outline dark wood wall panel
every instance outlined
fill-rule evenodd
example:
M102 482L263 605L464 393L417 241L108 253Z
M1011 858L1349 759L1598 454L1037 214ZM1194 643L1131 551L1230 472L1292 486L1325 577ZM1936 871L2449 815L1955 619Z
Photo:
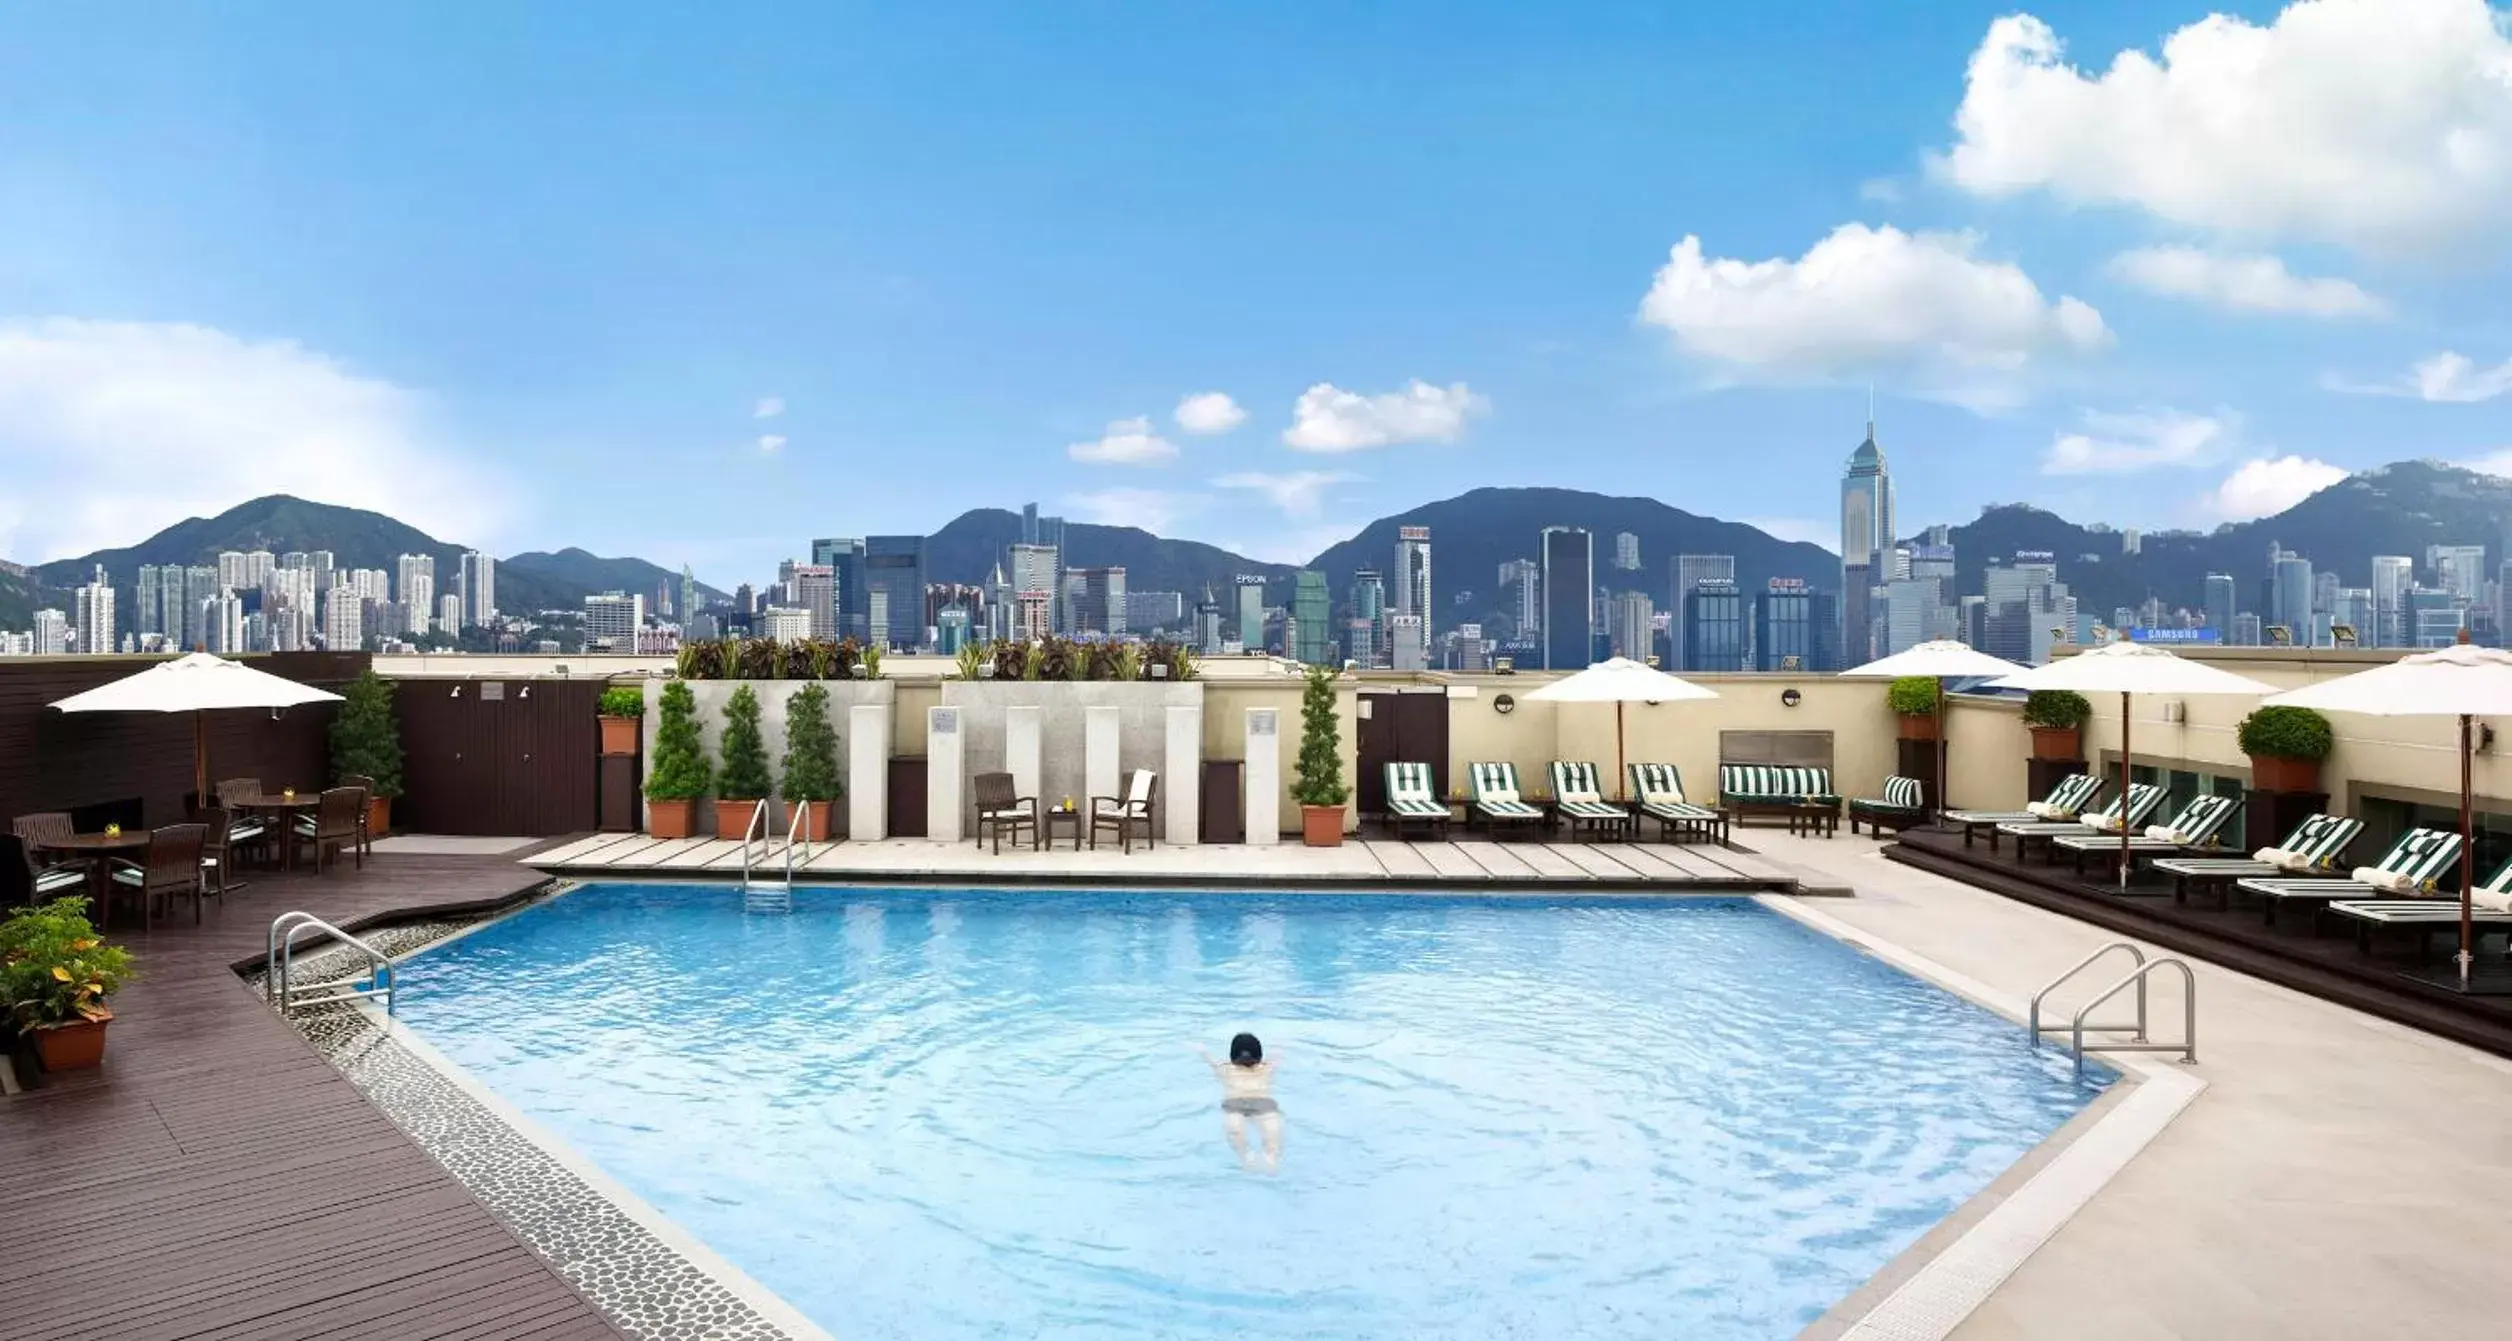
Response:
M441 834L535 837L589 830L598 826L598 729L595 708L605 680L408 680L397 695L405 753L405 792L395 805L395 829Z

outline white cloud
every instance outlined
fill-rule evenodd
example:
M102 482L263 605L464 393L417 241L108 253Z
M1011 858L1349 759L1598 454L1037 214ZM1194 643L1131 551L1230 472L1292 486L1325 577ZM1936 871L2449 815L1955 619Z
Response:
M1101 439L1070 444L1067 450L1071 460L1084 463L1141 465L1163 463L1178 456L1178 447L1154 433L1150 419L1146 416L1110 422Z
M2204 463L2229 435L2232 427L2229 417L2193 415L2168 410L2149 413L2128 414L2084 413L2084 431L2058 433L2044 459L2043 472L2051 475L2132 473L2160 466L2188 466Z
M1790 517L1748 517L1738 519L1742 524L1753 527L1779 540L1812 544L1831 552L1837 552L1839 537L1835 527L1817 519Z
M1343 471L1304 471L1283 473L1244 472L1222 476L1212 481L1216 487L1261 492L1289 517L1311 520L1320 514L1325 490L1334 485L1359 481L1364 477Z
M1296 400L1292 426L1283 433L1283 441L1294 449L1324 453L1340 453L1409 442L1453 442L1464 433L1468 420L1489 413L1490 401L1461 382L1442 388L1414 379L1402 390L1372 396L1346 391L1330 383L1315 383Z
M1859 193L1861 200L1883 204L1900 204L1907 198L1907 189L1902 179L1891 177L1880 177L1866 180L1860 184Z
M763 434L756 439L756 446L762 454L774 454L779 452L786 446L788 439L784 434Z
M2241 521L2282 513L2315 493L2346 478L2350 472L2324 461L2290 454L2279 458L2257 458L2245 462L2233 471L2211 497L2214 514L2222 520Z
M1182 431L1197 435L1212 435L1226 432L1240 425L1247 417L1245 410L1229 394L1216 391L1191 394L1181 399L1174 413L1175 420Z
M769 419L779 417L785 412L786 404L782 397L769 396L758 399L754 408L754 419Z
M1803 382L1881 375L1930 397L1975 405L2013 399L2015 379L2036 356L2086 354L2107 346L2112 338L2096 309L2070 296L2050 304L2019 266L1977 258L1976 235L1923 233L1853 223L1842 225L1796 260L1705 259L1699 238L1689 235L1674 247L1641 304L1640 320L1670 330L1679 349L1741 380Z
M1209 500L1197 494L1139 488L1119 487L1067 495L1064 501L1068 512L1086 522L1102 525L1136 527L1157 535L1172 535L1179 520L1202 510Z
M486 543L495 538L511 488L444 440L430 424L428 398L285 340L253 341L200 325L45 319L0 323L0 454L9 481L0 494L0 555L33 563L132 542L187 517L215 515L254 493L286 492L326 503L379 510L452 542Z
M2474 403L2494 399L2512 391L2512 359L2488 368L2457 352L2445 351L2418 362L2407 374L2388 382L2361 383L2333 375L2322 380L2326 389L2351 394L2394 396L2443 403Z
M2044 188L2067 202L2129 204L2178 223L2240 232L2316 238L2389 255L2496 239L2512 201L2512 46L2485 0L2302 0L2265 27L2216 13L2166 36L2159 61L2140 50L2121 51L2099 75L2062 63L2062 43L2047 23L2023 13L1994 20L1970 61L1954 146L1934 165L1940 174L1976 193L1997 196Z
M2454 463L2465 469L2501 477L2512 478L2512 448L2502 448L2480 457Z
M2242 311L2302 315L2326 318L2386 316L2387 305L2351 281L2340 278L2306 278L2290 273L2280 258L2270 255L2226 255L2188 247L2168 246L2127 251L2113 258L2107 270L2116 277L2154 293Z

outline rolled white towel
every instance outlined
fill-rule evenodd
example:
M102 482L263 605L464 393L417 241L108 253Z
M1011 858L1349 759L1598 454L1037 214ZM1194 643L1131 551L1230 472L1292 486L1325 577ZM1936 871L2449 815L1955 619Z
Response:
M2470 900L2472 907L2478 910L2497 913L2512 913L2512 894L2484 889L2477 889L2470 892Z
M2277 847L2266 847L2253 853L2254 860L2289 871L2298 872L2308 870L2310 866L2309 860L2300 854Z
M2149 838L2159 841L2187 847L2192 841L2192 836L2169 825L2151 825L2146 828L2145 835Z
M2101 832L2110 833L2119 833L2125 823L2120 816L2109 814L2083 817L2080 822L2089 827Z
M2416 888L2415 882L2404 873L2387 871L2369 867L2357 867L2352 873L2352 879L2388 893L2413 893Z
M2065 808L2045 801L2034 801L2027 804L2025 808L2028 813L2045 820L2059 821L2074 818L2074 814Z

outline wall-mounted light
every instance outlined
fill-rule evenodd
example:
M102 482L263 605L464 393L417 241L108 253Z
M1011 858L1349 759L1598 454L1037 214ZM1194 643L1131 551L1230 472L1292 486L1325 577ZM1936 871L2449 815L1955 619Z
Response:
M2491 751L2496 738L2496 734L2493 726L2479 723L2476 749L2480 752Z
M1494 695L1492 705L1495 712L1502 715L1507 715L1514 711L1515 701L1512 695L1505 693Z
M1795 709L1802 701L1802 693L1797 689L1792 687L1784 690L1780 696L1780 700L1784 707Z
M452 686L449 696L450 698L459 699L461 695L461 685L457 683Z
M519 699L529 699L531 690L528 684L521 687L518 694Z

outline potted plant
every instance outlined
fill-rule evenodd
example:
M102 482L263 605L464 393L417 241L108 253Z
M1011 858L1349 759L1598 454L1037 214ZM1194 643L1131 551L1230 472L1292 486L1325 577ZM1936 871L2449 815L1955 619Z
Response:
M1309 668L1302 703L1302 733L1293 792L1302 809L1304 843L1322 848L1341 845L1345 802L1349 793L1340 762L1340 734L1332 669L1322 666Z
M760 705L754 690L746 683L733 690L724 707L724 726L720 741L721 769L717 782L717 837L739 839L747 834L771 790L768 761L760 726Z
M1900 718L1900 738L1907 740L1934 740L1939 736L1938 707L1938 681L1926 676L1908 676L1895 679L1889 683L1887 698L1888 708Z
M2033 757L2042 760L2072 761L2082 759L2082 727L2092 714L2091 703L2082 694L2066 690L2037 690L2028 695L2023 711L2023 720L2033 737Z
M697 721L695 697L686 683L675 679L664 686L661 695L657 740L645 786L649 831L655 838L686 838L691 832L690 814L693 803L711 793L713 770L705 753Z
M797 691L787 702L786 750L781 763L781 793L788 803L790 828L805 842L827 841L831 836L830 815L832 804L842 793L837 757L837 736L829 717L829 694L821 684L814 682Z
M2250 757L2253 787L2262 792L2314 793L2319 790L2320 765L2334 747L2333 733L2327 718L2312 709L2289 706L2271 706L2255 709L2238 726L2238 745Z
M644 702L642 690L634 686L614 685L604 690L598 701L597 712L600 725L601 754L605 756L632 756L637 753Z
M114 1015L104 1002L131 977L130 958L123 948L103 943L85 916L86 898L75 896L21 910L0 923L0 1002L21 1031L32 1036L38 1058L46 1072L91 1068L101 1064L107 1027Z
M389 831L390 800L402 793L404 756L393 701L395 684L369 668L346 685L342 703L330 726L331 765L334 778L361 775L374 780L369 802L368 833L380 835Z

